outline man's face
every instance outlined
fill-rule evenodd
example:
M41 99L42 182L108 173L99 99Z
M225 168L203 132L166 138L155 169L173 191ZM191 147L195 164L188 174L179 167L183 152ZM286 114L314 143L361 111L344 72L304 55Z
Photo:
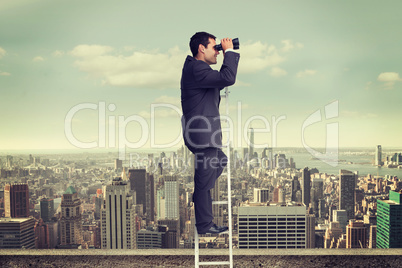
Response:
M210 38L209 39L209 43L207 47L205 48L204 53L205 57L204 58L206 63L210 65L218 63L217 62L217 57L219 54L219 50L218 52L215 48L216 42L214 39Z

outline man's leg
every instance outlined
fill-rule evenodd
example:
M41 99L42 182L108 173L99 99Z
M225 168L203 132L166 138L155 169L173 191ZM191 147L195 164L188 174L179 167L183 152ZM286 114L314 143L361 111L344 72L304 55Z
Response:
M195 152L195 160L194 191L193 198L195 209L196 225L198 232L203 233L213 226L212 201L210 190L214 187L216 179L218 178L227 162L226 156L220 149L214 148L208 148L199 150Z

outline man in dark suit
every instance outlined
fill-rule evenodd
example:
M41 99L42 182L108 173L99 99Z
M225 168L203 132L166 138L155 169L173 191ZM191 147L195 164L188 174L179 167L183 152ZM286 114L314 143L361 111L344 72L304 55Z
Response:
M224 59L220 71L213 70L209 65L216 64L219 52L216 48L215 36L204 32L198 32L190 39L190 47L193 57L187 56L182 70L181 87L181 99L183 115L182 120L184 142L195 157L194 189L193 198L195 209L196 226L199 234L212 233L219 233L225 231L229 228L213 224L212 203L210 191L214 186L216 180L221 174L227 163L227 157L222 151L222 138L219 109L220 99L220 90L235 83L239 58L239 53L234 52L232 39L226 38L221 40Z

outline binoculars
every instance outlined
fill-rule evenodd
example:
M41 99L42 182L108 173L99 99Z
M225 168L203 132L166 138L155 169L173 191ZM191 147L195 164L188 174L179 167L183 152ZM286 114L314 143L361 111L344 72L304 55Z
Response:
M239 49L239 40L238 38L235 38L233 39L232 40L235 51L237 49ZM223 45L219 44L215 46L215 49L218 51L222 50L222 46Z

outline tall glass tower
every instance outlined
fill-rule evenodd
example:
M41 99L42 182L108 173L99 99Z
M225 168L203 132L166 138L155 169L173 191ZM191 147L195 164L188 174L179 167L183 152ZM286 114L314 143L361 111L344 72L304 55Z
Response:
M375 165L378 166L382 166L383 162L382 161L382 149L381 145L377 145L376 149L375 158Z
M376 242L377 248L402 248L402 191L399 192L391 191L389 193L389 200L377 200L377 240Z

